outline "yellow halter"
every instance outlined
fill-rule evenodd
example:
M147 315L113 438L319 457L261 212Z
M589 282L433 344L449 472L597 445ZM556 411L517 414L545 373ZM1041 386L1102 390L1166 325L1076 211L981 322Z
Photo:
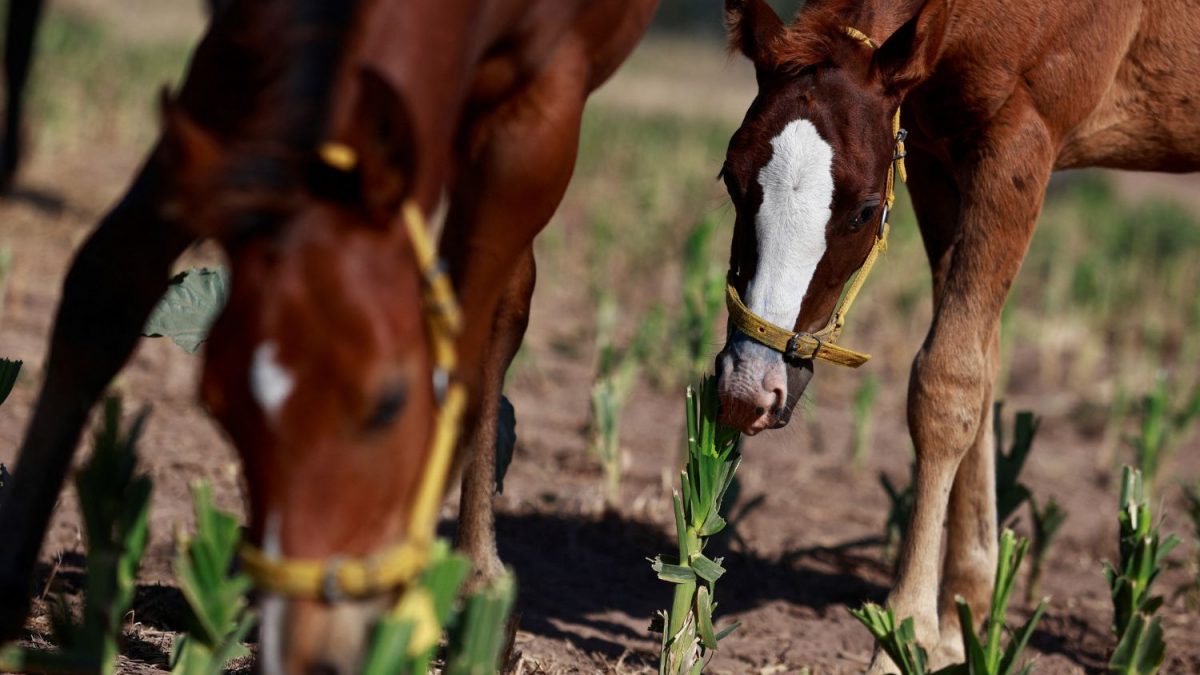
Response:
M414 637L409 646L410 653L419 653L436 642L441 632L427 595L410 587L412 582L426 567L463 410L466 398L465 390L453 377L456 366L455 341L462 319L451 285L437 257L424 215L416 204L409 202L402 207L402 216L422 275L423 289L423 308L434 365L433 385L439 408L426 465L409 518L404 542L362 558L296 559L268 555L249 543L242 543L240 554L242 567L260 590L279 595L328 601L385 594L407 586L394 611L415 621ZM328 142L318 151L323 162L342 171L354 169L357 159L350 147Z
M757 315L745 305L732 283L727 283L726 300L731 322L746 336L782 354L789 360L819 359L838 365L857 368L869 360L870 356L837 345L847 314L879 256L886 249L889 230L889 216L895 200L894 185L897 175L902 183L908 179L904 162L906 131L900 127L900 110L898 106L891 124L896 145L893 160L886 177L886 197L879 230L874 245L843 295L825 327L813 333L797 332L777 326ZM851 27L846 27L846 34L874 49L878 46L865 34Z

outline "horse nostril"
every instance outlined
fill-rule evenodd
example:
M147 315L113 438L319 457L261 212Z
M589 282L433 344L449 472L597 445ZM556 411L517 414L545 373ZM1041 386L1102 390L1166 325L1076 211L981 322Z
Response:
M763 406L759 406L755 408L755 415L761 417L764 413L765 415L766 410Z
M334 665L328 662L322 661L310 665L305 668L305 675L339 675L341 671Z

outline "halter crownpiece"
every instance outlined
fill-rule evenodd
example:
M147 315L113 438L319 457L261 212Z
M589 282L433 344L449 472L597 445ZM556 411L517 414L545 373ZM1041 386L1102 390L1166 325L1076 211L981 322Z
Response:
M392 613L412 619L415 631L408 647L410 654L420 653L437 643L441 630L427 592L411 584L427 567L439 507L449 470L466 397L465 388L452 377L456 367L455 341L462 320L450 281L439 261L423 213L416 204L409 202L403 206L402 215L422 277L423 309L433 360L433 384L439 408L427 460L402 543L362 558L297 559L270 555L250 543L242 543L240 554L243 569L260 590L278 595L331 602L380 595L404 589ZM333 165L324 151L330 144L322 147L321 158Z
M886 177L885 200L875 243L842 296L825 327L813 333L790 330L776 325L759 316L749 309L742 300L731 278L727 281L726 300L730 320L737 329L749 338L783 354L788 361L818 359L834 364L856 368L869 361L870 356L835 344L844 326L846 316L879 256L887 247L890 214L895 201L894 185L897 176L902 183L907 181L905 141L908 133L900 126L900 110L898 106L892 121L892 130L895 143L893 158ZM878 46L865 34L852 27L845 27L845 34L874 49Z

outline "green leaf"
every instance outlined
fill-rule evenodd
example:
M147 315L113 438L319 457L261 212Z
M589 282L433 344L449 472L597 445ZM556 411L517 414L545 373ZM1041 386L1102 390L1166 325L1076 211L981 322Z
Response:
M166 292L152 311L143 330L143 335L149 337L168 337L187 352L194 353L206 339L210 326L222 309L228 296L228 273L223 267L212 269L203 268L184 271L170 281Z
M702 554L694 554L689 561L690 566L697 576L710 583L714 583L725 573L725 569L720 563L709 558Z
M652 562L652 569L656 572L659 579L672 583L687 583L696 581L696 573L692 568L685 566L670 564L663 562L660 557L656 557Z
M1110 659L1109 670L1122 675L1153 675L1158 672L1165 658L1165 644L1159 618L1148 621L1146 616L1140 614L1133 618Z
M18 378L23 362L19 360L0 359L0 404L3 404L11 392Z
M517 441L515 410L508 398L502 395L499 403L495 450L495 471L496 493L503 493L503 480L512 461Z

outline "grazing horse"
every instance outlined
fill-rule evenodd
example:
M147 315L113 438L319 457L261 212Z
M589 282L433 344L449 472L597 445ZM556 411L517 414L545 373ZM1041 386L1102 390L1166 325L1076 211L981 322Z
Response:
M197 49L180 92L164 101L164 133L128 193L80 249L65 282L42 388L17 464L13 491L0 518L0 622L0 634L15 634L28 606L29 578L45 528L87 413L132 350L147 315L165 287L172 261L197 238L215 237L229 258L233 280L228 303L209 334L200 395L242 456L249 502L248 544L243 558L264 592L260 657L264 672L355 672L371 621L412 575L422 552L414 544L432 475L437 500L445 487L429 460L445 440L453 390L466 389L469 426L457 452L465 470L460 538L483 581L500 571L492 529L495 421L502 377L523 335L534 278L531 245L560 202L573 169L584 102L629 54L649 23L657 0L358 0L236 0L219 12ZM446 199L441 251L462 306L458 376L450 381L443 346L456 321L421 223Z
M963 596L979 618L985 615L997 557L992 405L1001 309L1028 246L1052 170L1093 166L1162 171L1200 170L1200 51L1197 47L1200 9L1175 0L1028 1L997 3L980 0L811 0L787 26L763 0L725 0L732 45L754 61L759 93L730 143L722 174L737 212L730 271L731 330L717 363L724 420L750 433L783 425L819 359L857 366L866 357L835 345L846 308L886 238L886 205L902 161L907 161L908 185L933 273L933 322L913 365L908 394L908 423L917 454L916 503L889 603L899 617L913 616L918 638L939 665L962 658L960 629L953 598ZM946 554L939 560L943 525L948 521ZM858 276L839 305L843 287L859 268ZM872 669L880 673L888 664L878 657ZM906 140L897 120L911 131Z

